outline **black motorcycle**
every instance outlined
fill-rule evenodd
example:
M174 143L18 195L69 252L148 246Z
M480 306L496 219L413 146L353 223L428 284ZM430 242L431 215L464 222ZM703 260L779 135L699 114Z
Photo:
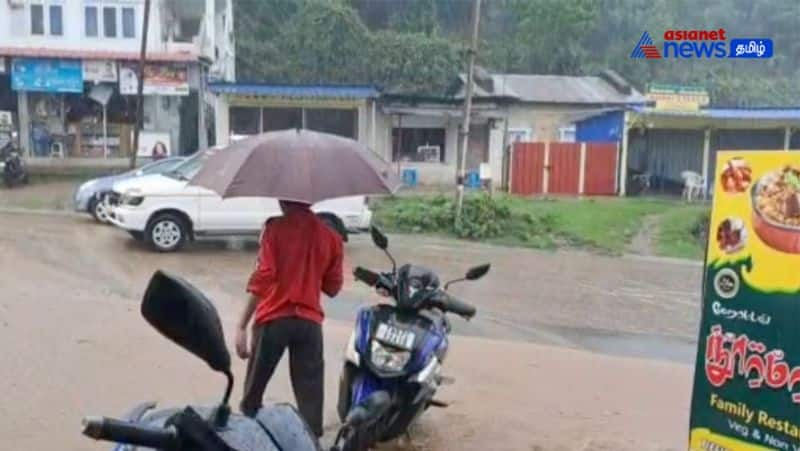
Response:
M16 132L14 132L4 145L0 149L0 173L2 174L3 182L7 188L11 188L15 186L28 183L28 174L26 166L20 155L19 149L16 144Z
M354 272L355 278L393 298L395 305L376 305L359 310L355 328L346 348L345 362L340 379L338 412L343 424L335 441L334 450L351 451L364 451L376 442L387 441L406 433L412 423L429 407L447 407L447 404L434 398L440 385L446 380L441 371L449 346L450 325L447 314L452 313L469 320L477 313L474 307L454 297L445 290L454 282L479 279L490 270L489 263L468 270L465 277L447 283L441 288L438 276L429 269L407 264L397 268L394 259L388 251L388 239L374 226L370 231L375 245L384 251L392 262L392 272L378 273L357 266Z
M227 386L223 400L218 406L203 407L189 406L184 408L153 411L155 403L145 403L138 406L122 419L87 417L83 420L85 435L94 439L117 442L116 451L131 451L140 448L174 451L320 451L319 444L307 424L292 406L283 404L262 408L254 418L231 413L228 403L234 381L230 366L231 362L219 317L212 303L198 290L183 279L158 271L152 277L141 304L141 312L144 318L163 335L202 359L214 370L223 373L227 378Z

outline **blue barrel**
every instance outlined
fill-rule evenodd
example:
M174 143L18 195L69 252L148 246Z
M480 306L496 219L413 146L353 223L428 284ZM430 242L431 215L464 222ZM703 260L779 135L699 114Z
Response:
M402 169L402 180L405 185L409 187L413 187L417 185L418 177L417 169Z
M466 175L466 179L465 183L468 188L480 188L481 184L479 171L475 170L471 170L473 171L468 171Z

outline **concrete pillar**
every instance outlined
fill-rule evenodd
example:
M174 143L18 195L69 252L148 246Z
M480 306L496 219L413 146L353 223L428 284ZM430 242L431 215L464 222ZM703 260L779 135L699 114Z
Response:
M626 194L627 170L628 154L628 145L629 123L629 112L625 111L623 116L622 133L622 138L619 177L619 196L624 197Z
M198 91L198 149L203 150L208 148L208 135L206 121L206 94L207 90L206 75L207 71L203 64L199 64L200 81Z
M366 99L363 103L358 106L357 111L357 126L356 135L355 139L360 143L364 145L368 145L369 140L367 131L368 129L368 117L367 106L368 102Z
M702 172L704 188L703 194L704 198L708 192L709 186L709 168L710 148L710 144L711 130L707 128L704 133L703 155L702 158Z
M31 133L28 96L26 91L17 91L19 131L19 142L24 155L28 158L32 157L31 146Z
M206 34L205 39L207 39L208 44L212 57L215 55L216 40L215 29L216 5L216 0L205 0L205 11L204 20L206 31L205 29ZM222 52L220 52L221 56Z
M215 97L215 125L216 145L225 146L229 144L230 136L229 104L227 97L223 94L217 94Z
M792 134L791 127L786 126L784 132L784 150L789 150L790 146L791 134Z
M494 125L488 129L488 162L490 166L491 174L491 180L492 186L497 185L502 178L503 158L504 150L503 146L504 136L504 126L500 124L498 119L494 119Z

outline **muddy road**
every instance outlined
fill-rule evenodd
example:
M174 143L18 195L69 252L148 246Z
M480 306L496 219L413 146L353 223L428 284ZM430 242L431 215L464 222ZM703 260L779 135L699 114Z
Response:
M425 416L411 442L392 445L392 449L447 450L451 449L566 450L659 450L684 448L690 388L691 364L699 300L700 266L630 258L614 258L575 253L552 253L492 247L408 236L390 236L390 244L399 261L412 261L440 270L443 279L459 276L469 265L491 261L494 269L484 281L453 287L454 293L478 305L479 315L469 324L454 318L455 339L445 371L457 381L443 390L441 398L452 406ZM255 260L253 242L201 242L178 254L157 255L113 228L96 225L86 218L63 215L0 213L0 347L5 362L0 369L0 387L8 397L0 406L0 413L9 420L0 425L0 448L42 449L56 443L67 449L105 449L79 437L79 420L86 413L116 415L140 400L151 399L174 404L189 400L212 401L219 397L223 381L200 362L159 337L139 318L138 300L151 273L160 267L181 274L208 294L220 310L229 337L244 298L243 287ZM326 426L333 432L337 424L334 409L337 377L343 348L357 307L376 298L349 279L342 295L326 302ZM361 235L347 245L346 266L386 267L387 260ZM267 390L272 400L292 400L284 367ZM237 360L235 371L241 381L244 365Z

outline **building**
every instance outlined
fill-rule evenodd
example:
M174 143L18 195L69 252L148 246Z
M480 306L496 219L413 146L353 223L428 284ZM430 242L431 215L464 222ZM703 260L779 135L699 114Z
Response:
M694 111L673 111L654 108L637 108L624 113L620 124L625 138L621 144L622 161L626 163L620 166L620 179L629 181L620 187L620 194L626 194L634 175L644 174L650 179L651 191L670 193L679 193L682 188L681 172L688 170L702 175L709 191L713 186L712 177L715 173L716 153L721 150L787 150L800 148L800 135L796 132L800 127L800 108L704 108Z
M281 85L258 83L211 83L208 90L214 97L215 109L216 145L225 145L238 138L270 131L295 128L301 128L335 134L356 140L375 149L376 101L380 93L374 86L360 85L347 86L337 85Z
M576 141L575 121L607 111L646 104L648 100L614 72L606 71L598 76L573 76L492 74L480 68L475 73L473 91L473 109L466 160L466 170L480 171L496 183L505 186L507 181L510 144L517 141ZM383 117L378 119L378 151L405 169L415 169L421 184L452 184L455 180L459 131L463 115L462 106L466 89L466 76L462 74L456 80L445 98L430 98L398 94L382 96L381 102Z
M208 89L214 97L216 144L223 145L238 137L287 128L305 128L333 133L355 139L371 148L386 160L395 163L398 173L408 170L415 172L418 183L426 185L453 185L456 180L461 125L463 120L464 76L457 78L449 92L441 96L423 96L399 92L382 92L372 86L313 85L282 85L259 83L211 83ZM645 104L648 100L611 71L597 77L565 77L557 76L489 74L482 70L477 73L465 167L467 171L480 173L482 179L491 179L495 185L503 184L507 170L509 143L521 140L575 141L575 122L582 118L618 108Z
M716 153L721 150L787 150L800 148L800 110L796 108L729 108L709 107L710 95L702 87L653 84L648 87L647 96L653 103L647 106L636 105L625 109L610 110L577 121L577 135L580 141L618 142L620 149L619 180L624 181L619 187L619 195L634 194L645 189L650 193L680 193L683 187L682 172L692 171L703 176L708 192L713 188L712 176L715 172Z
M127 158L132 151L132 134L135 123L137 73L145 0L7 0L0 3L0 110L11 111L19 128L22 148L34 165L39 160L90 158L113 161ZM208 80L234 80L235 61L232 0L151 0L144 87L143 123L138 154L147 158L159 141L172 154L190 153L207 144L210 127L207 122L205 87Z

